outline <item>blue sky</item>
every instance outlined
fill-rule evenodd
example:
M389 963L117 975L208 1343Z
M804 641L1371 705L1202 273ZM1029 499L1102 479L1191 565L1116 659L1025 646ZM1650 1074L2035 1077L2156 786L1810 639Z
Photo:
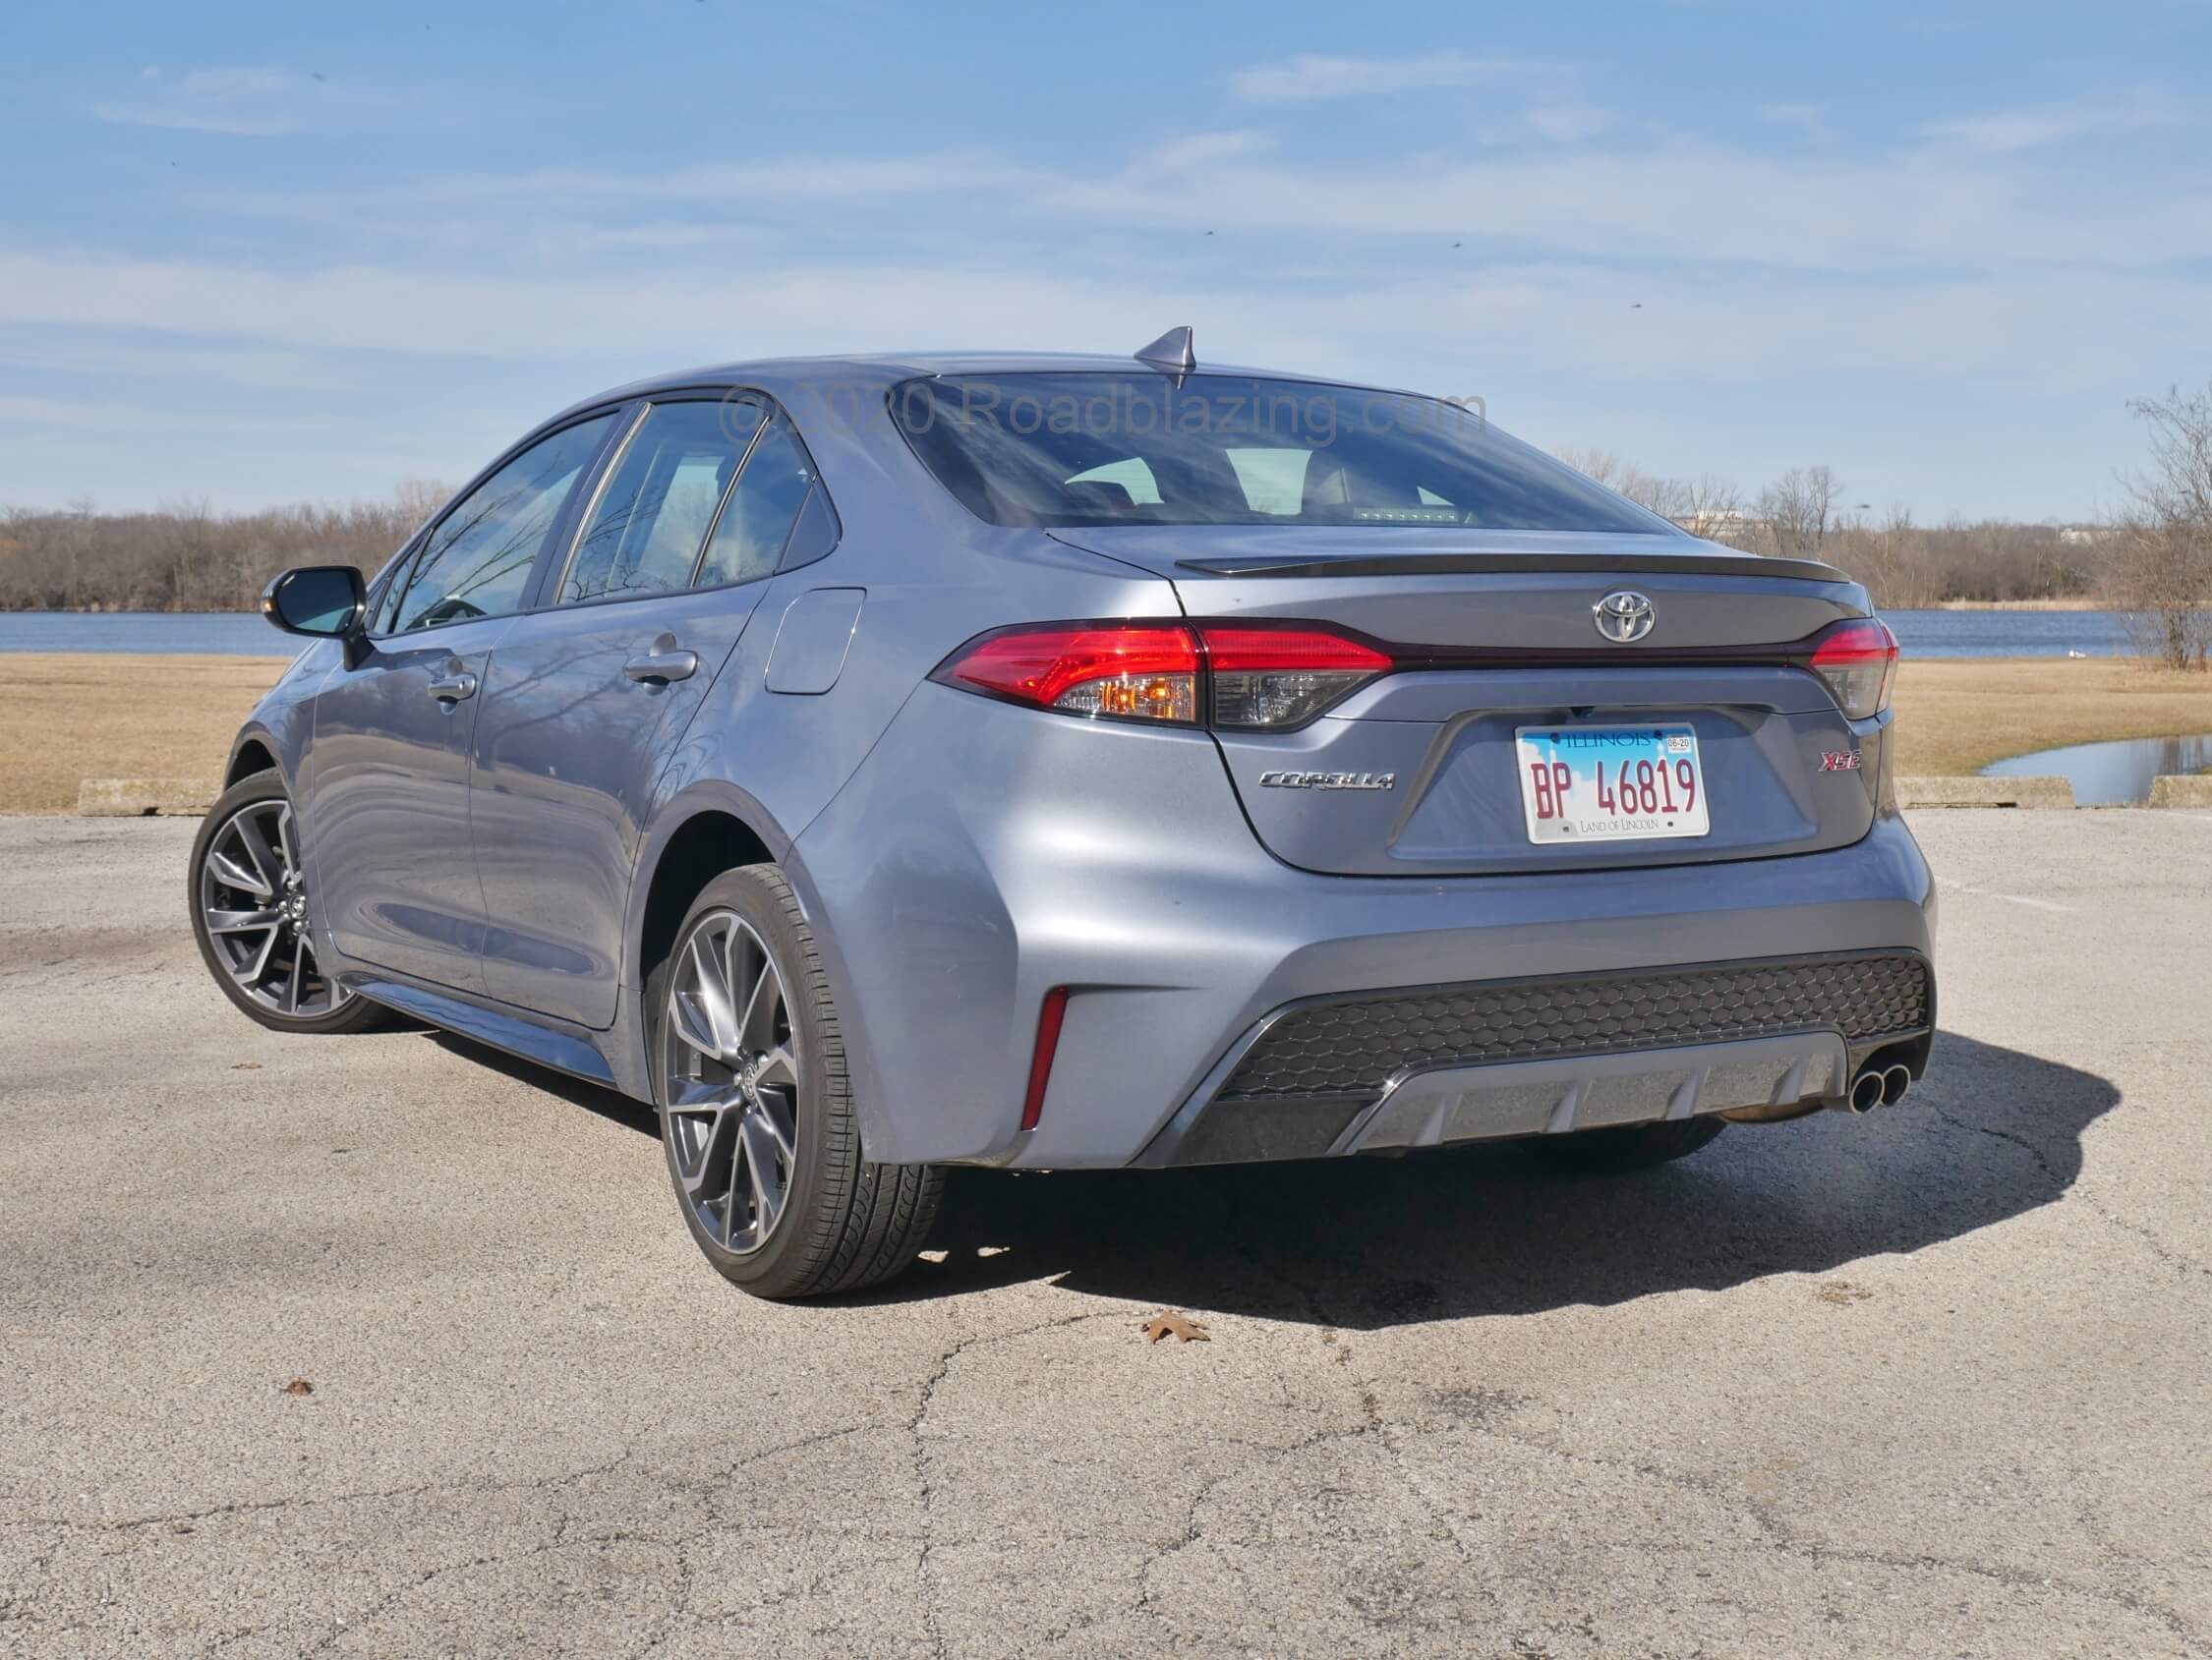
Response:
M1608 448L1651 473L1723 473L1748 488L1797 463L1834 466L1850 500L1943 516L2085 517L2110 504L2137 447L2126 399L2212 375L2212 4L2117 0L2096 7L1711 4L1071 7L642 0L627 7L530 5L20 8L9 18L0 105L0 504L138 506L383 495L402 478L460 479L537 418L608 383L681 365L820 350L1001 346L1129 352L1174 322L1193 323L1201 358L1291 367L1485 400L1492 419L1540 444Z

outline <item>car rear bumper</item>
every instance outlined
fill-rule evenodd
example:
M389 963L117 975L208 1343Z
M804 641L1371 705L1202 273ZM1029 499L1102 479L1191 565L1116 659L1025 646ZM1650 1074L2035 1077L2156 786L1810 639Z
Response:
M1527 1123L1548 1088L1547 1127L1567 1090L1580 1090L1567 1121L1582 1126L1665 1091L1659 1112L1707 1110L1752 1085L1733 1071L1680 1094L1704 1057L1601 1064L1598 1058L1829 1033L1847 1050L1881 1035L1818 1022L1818 996L1782 1023L1701 1023L1694 1010L1630 1019L1598 1011L1567 1054L1419 1049L1416 1066L1379 1044L1359 1088L1257 1097L1228 1089L1237 1069L1296 1011L1500 982L1592 983L1658 969L1930 954L1936 897L1924 860L1900 819L1886 812L1862 841L1833 851L1713 865L1429 880L1318 876L1283 865L1260 848L1234 800L1218 754L1203 733L1100 726L923 686L839 798L795 840L788 866L819 936L840 1005L868 1156L887 1162L971 1162L1064 1168L1300 1156L1421 1142ZM1019 1127L1042 1002L1056 986L1071 993L1037 1126ZM1453 1084L1475 1104L1438 1108L1440 1084L1408 1085L1415 1073L1467 1070L1522 1067ZM1219 1100L1275 1101L1239 1108L1191 1141Z

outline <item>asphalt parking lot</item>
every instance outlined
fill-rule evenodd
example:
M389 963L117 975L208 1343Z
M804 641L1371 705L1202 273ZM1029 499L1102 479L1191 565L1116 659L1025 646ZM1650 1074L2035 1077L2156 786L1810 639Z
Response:
M2136 812L1925 814L1915 823L1943 879L1942 1037L1931 1082L1894 1112L1734 1130L1689 1163L1634 1177L1567 1178L1517 1149L1214 1173L955 1177L939 1251L892 1292L831 1306L768 1307L732 1291L698 1258L675 1214L648 1114L425 1031L283 1040L238 1017L204 979L181 910L189 823L0 819L0 1651L29 1655L1452 1654L1518 1656L2175 1655L2212 1653L2212 816ZM1147 1345L1137 1327L1163 1308L1206 1321L1210 1344Z

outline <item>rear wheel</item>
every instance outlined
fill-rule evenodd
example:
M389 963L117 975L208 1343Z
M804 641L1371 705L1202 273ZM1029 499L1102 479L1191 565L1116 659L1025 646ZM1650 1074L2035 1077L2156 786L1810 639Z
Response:
M691 904L670 952L648 981L654 1077L669 1173L687 1226L703 1253L730 1282L763 1298L792 1298L852 1290L889 1280L910 1265L936 1216L943 1175L932 1168L878 1165L863 1159L839 1019L809 926L780 870L763 864L730 871L711 882Z
M1660 1165L1686 1156L1710 1144L1727 1125L1715 1115L1612 1127L1532 1139L1526 1144L1568 1167L1595 1172L1629 1172Z
M314 944L309 897L295 816L280 773L272 769L251 774L225 791L204 821L194 844L189 882L190 909L196 940L207 968L230 1001L258 1023L274 1030L307 1033L355 1032L380 1024L385 1011L342 988L322 972Z

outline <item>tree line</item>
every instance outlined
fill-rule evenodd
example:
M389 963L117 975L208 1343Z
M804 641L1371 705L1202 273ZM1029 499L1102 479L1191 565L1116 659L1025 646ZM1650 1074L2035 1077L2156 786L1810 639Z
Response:
M1631 499L1702 537L1752 552L1775 556L1817 558L1844 569L1867 586L1879 609L1927 607L1953 601L1989 602L2077 599L2096 600L2123 613L2139 654L2172 667L2204 670L2212 658L2212 379L2200 388L2175 388L2128 405L2146 431L2146 461L2120 480L2125 505L2105 523L2069 526L1992 520L1916 525L1910 506L1853 502L1841 479L1825 464L1790 469L1751 496L1719 474L1668 479L1647 474L1607 450L1563 451L1562 459Z
M1751 495L1720 475L1656 478L1607 451L1564 451L1561 459L1697 535L1758 554L1819 558L1851 572L1886 609L1921 607L1945 602L2096 599L2127 613L2142 655L2179 666L2205 667L2212 649L2212 382L2132 403L2148 439L2144 466L2121 480L2125 504L2112 520L2092 527L1990 520L1920 526L1908 506L1855 502L1837 475L1824 464L1791 469ZM373 571L444 500L444 487L413 480L384 501L286 506L220 516L205 502L173 503L151 512L102 513L87 502L62 511L0 508L0 609L248 610L271 575L299 563L348 563Z
M206 501L170 503L150 512L102 512L87 501L59 511L0 507L0 609L231 611L252 609L267 580L290 566L306 563L350 563L368 573L379 567L449 493L440 486L410 481L383 501L325 504L300 503L239 514L219 514Z

